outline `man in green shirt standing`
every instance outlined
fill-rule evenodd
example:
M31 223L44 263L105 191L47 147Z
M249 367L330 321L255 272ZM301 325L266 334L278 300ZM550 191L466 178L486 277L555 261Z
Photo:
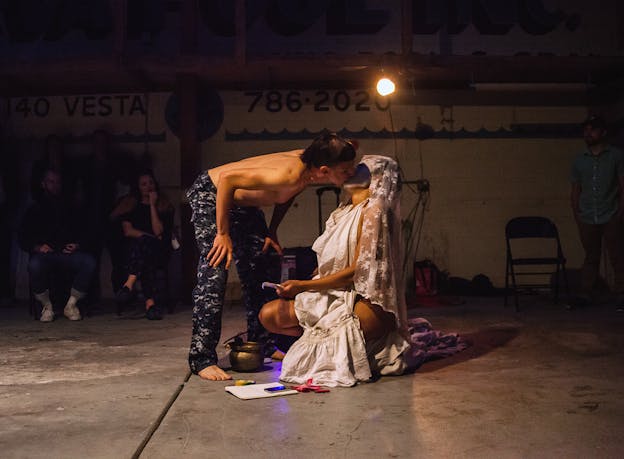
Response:
M622 217L624 213L624 153L607 143L607 125L604 119L595 115L588 118L583 124L583 135L587 147L574 161L571 172L571 204L579 230L580 237L585 253L585 257L581 272L581 296L574 301L574 306L591 305L592 293L599 275L603 239L614 273L613 291L617 296L617 308L622 311L624 304L624 254L622 240Z

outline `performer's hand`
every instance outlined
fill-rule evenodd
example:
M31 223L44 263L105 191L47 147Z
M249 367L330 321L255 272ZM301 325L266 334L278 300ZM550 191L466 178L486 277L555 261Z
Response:
M272 236L269 236L265 237L264 245L262 249L262 253L267 253L267 252L271 246L280 256L283 255L283 251L277 239L277 237Z
M225 259L226 262L225 269L228 270L232 260L233 245L229 234L217 234L214 240L213 245L206 257L211 267L216 267Z
M65 245L63 249L63 253L68 254L70 254L74 252L78 249L78 244L76 243L69 243Z
M297 280L288 280L279 284L276 290L278 296L285 298L293 298L299 293L305 291L301 281Z
M39 253L50 253L54 252L54 249L50 246L47 244L45 243L40 245L35 248L35 251Z

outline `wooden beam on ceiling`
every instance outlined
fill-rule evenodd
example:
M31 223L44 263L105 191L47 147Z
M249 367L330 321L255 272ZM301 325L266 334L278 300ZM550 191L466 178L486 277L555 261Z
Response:
M121 61L114 56L104 57L56 59L33 62L18 62L0 59L0 77L22 82L22 87L47 88L69 92L85 88L100 88L104 91L126 85L137 87L144 85L163 90L170 90L175 87L176 75L180 73L197 75L200 80L219 88L266 87L329 87L338 85L355 88L372 82L377 76L382 56L369 54L347 56L329 55L298 57L283 56L277 57L246 56L242 65L237 57L221 57L186 55L176 57L151 55L127 56ZM620 81L624 75L624 57L490 56L431 56L412 53L408 56L389 54L383 55L384 66L400 69L400 77L421 88L456 88L467 87L472 83L579 83L590 82L598 86L607 85L612 81Z

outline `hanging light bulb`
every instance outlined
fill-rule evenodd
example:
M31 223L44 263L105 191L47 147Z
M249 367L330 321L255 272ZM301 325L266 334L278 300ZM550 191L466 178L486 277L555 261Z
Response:
M384 78L379 79L377 83L376 88L377 92L382 96L386 96L391 94L395 92L396 87L394 82L390 79L386 77L382 77Z

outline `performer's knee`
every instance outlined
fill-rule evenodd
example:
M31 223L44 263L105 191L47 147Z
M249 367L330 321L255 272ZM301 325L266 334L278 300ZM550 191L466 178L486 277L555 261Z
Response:
M274 308L270 307L273 305L271 303L267 303L263 305L258 314L258 318L263 327L269 331L274 332L274 328L275 323L274 316ZM273 308L273 314L271 311Z

